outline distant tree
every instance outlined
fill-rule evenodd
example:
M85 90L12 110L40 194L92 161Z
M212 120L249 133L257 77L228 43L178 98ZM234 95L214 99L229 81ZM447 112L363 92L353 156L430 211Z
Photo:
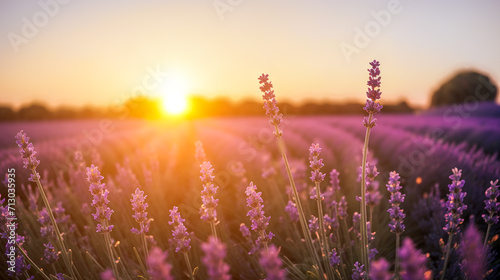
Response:
M21 107L18 112L19 119L24 120L44 120L51 119L52 117L52 112L46 108L43 104L37 103L32 103L32 104L25 106Z
M15 120L17 116L16 113L11 107L7 106L0 106L0 121L8 121Z
M457 104L461 104L469 102L491 101L495 101L497 94L497 87L488 76L474 71L464 71L457 74L440 86L438 90L433 93L431 101L431 107L442 106Z

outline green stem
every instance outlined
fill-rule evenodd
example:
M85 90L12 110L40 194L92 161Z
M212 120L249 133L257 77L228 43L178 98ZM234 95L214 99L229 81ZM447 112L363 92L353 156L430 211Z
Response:
M286 154L285 149L285 145L281 137L277 137L279 150L282 156L283 160L285 164L286 170L295 200L297 208L299 215L299 220L304 238L306 242L306 245L312 258L317 264L319 269L322 276L324 276L323 269L321 262L318 257L314 250L312 239L309 231L307 221L303 210L298 192L293 178L288 160ZM275 130L278 131L277 125L275 125Z
M445 259L444 263L443 268L442 274L440 279L443 280L445 278L445 274L449 257L451 249L452 239L453 234L449 234L449 238L448 240L446 252Z
M488 225L484 241L483 246L485 249L487 244L487 243L491 227L492 224L490 223L488 223Z
M191 280L194 280L195 279L193 273L193 272L187 252L182 253L184 254L184 258L187 266L190 277Z
M144 249L145 254L145 258L144 260L146 264L147 267L147 260L149 253L147 243L146 236L144 232L142 235L142 241Z
M324 218L321 200L320 184L317 182L315 182L317 201L318 214L320 235L322 246L323 252L324 250L323 257L323 262L329 279L333 279L334 277L333 271L331 266L329 264L328 255L330 251L328 241L326 237L324 225Z
M368 260L369 253L367 233L367 225L366 196L366 164L368 152L368 146L370 134L370 129L371 128L367 127L364 144L363 150L362 167L361 190L361 203L360 207L361 217L360 225L361 237L361 249L362 263L364 266L367 275L369 275L369 258ZM368 123L371 123L373 117L373 113L369 113L369 118Z
M16 241L16 246L21 253L24 257L26 261L29 261L27 262L31 264L30 265L34 267L37 272L45 279L50 280L50 277L47 276L43 271L43 270L38 267L34 261L30 258L29 257L19 245Z
M109 258L114 275L118 280L119 278L117 267L115 262L114 259L111 247L112 246L109 232L106 232L105 234L104 232L105 244L106 242L105 247L106 247ZM108 228L107 221L104 221L105 226L106 230Z
M396 279L399 279L399 257L400 239L400 235L398 232L396 235L396 246L395 267L394 272Z
M45 193L42 185L39 179L35 168L32 168L31 171L35 180L36 184L50 218L53 227L55 231L59 247L62 252L63 259L66 266L68 270L71 275L72 279L76 280L77 278L74 273L73 268L68 256L68 252L65 246L59 229L55 219L50 205L47 197Z
M218 240L216 229L215 222L214 221L210 222L210 223L212 234L214 237L214 238Z

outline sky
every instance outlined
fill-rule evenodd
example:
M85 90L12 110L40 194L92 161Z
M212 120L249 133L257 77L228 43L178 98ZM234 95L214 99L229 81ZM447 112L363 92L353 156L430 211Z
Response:
M117 104L135 95L161 96L173 84L184 92L209 98L226 97L235 101L261 97L257 77L266 72L273 83L278 100L298 103L306 101L361 101L365 98L368 62L379 59L382 78L382 103L393 103L405 100L415 106L429 106L431 92L460 69L473 69L486 73L496 81L500 81L500 16L500 1L418 1L400 0L367 1L297 0L202 0L146 0L142 1L62 0L14 1L0 0L0 104L18 106L35 101L42 102L52 107L64 105L72 106Z

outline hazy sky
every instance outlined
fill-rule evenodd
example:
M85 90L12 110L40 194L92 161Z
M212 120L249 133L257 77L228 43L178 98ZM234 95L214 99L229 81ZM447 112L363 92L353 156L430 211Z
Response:
M361 100L365 97L368 62L374 59L381 60L383 104L405 99L414 104L428 105L430 92L457 69L472 68L486 72L496 81L500 81L500 1L362 1L268 0L138 1L66 0L14 1L0 0L0 103L18 105L37 100L53 106L93 104L102 105L122 101L132 93L141 91L153 95L163 90L156 81L182 80L189 93L210 97L224 96L236 99L260 97L257 77L262 73L268 73L275 87L277 99L298 102L306 100Z

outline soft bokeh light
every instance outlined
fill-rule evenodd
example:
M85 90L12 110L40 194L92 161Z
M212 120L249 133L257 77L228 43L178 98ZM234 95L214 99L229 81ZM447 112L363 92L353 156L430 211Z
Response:
M160 91L161 96L162 108L166 114L173 115L179 115L185 113L188 108L188 99L186 83L183 77L179 76L173 76L168 78L166 82L162 85Z

